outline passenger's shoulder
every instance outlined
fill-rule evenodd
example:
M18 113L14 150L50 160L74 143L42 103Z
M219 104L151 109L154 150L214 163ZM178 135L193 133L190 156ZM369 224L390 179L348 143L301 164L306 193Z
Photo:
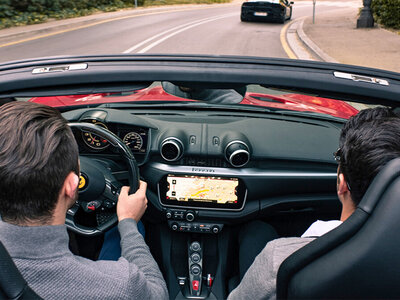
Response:
M299 249L303 247L315 239L316 238L307 238L293 237L288 238L280 238L269 242L265 247L263 251L262 250L263 255L267 255L273 257L277 256L282 257L286 257Z
M275 249L291 247L301 247L309 243L315 239L316 238L309 238L293 237L290 237L286 238L281 238L273 240L267 244L267 247L275 248Z
M290 238L282 238L276 239L268 243L261 253L264 257L268 257L268 260L272 263L275 268L279 267L280 263L290 255L310 242L316 238L308 238L292 237Z

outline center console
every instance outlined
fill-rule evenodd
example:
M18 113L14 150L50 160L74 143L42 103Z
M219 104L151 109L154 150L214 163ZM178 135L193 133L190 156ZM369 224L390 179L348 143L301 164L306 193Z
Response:
M219 234L225 225L217 218L200 218L201 211L212 211L231 212L243 210L246 200L247 191L242 179L233 177L169 174L162 177L158 184L159 199L164 211L168 226L172 231L186 233L187 260L181 254L172 254L180 264L186 264L185 272L181 271L177 277L183 299L212 299L212 288L216 270L210 272L209 264L216 265L221 255L218 251L206 257L203 252L204 248L216 247L219 240ZM204 263L209 266L204 271ZM209 234L215 237L208 236L202 234Z
M168 226L174 231L200 233L211 233L218 234L222 229L224 224L211 222L197 222L197 210L215 210L236 211L241 210L244 206L246 198L246 188L242 181L238 178L214 176L180 175L168 174L162 178L158 185L159 191L159 197L161 205L166 208L165 214L168 221Z

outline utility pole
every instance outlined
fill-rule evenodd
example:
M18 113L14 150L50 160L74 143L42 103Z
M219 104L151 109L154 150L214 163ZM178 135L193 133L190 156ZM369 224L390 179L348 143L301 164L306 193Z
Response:
M313 24L315 24L315 12L316 0L313 0Z

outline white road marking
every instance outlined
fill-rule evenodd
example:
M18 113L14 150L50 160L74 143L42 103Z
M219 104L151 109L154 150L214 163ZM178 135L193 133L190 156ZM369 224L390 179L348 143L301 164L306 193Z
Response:
M157 38L172 31L179 29L186 26L191 25L200 21L198 20L177 26L165 31L155 35L139 43L124 51L125 54L130 53L136 49ZM199 20L201 21L211 19L213 19L213 17L210 17L205 19Z
M123 52L124 54L131 53L135 50L156 39L158 40L152 43L146 47L136 53L144 53L159 44L163 42L171 37L184 31L200 25L220 19L235 16L237 16L237 13L229 13L231 14L220 15L222 16L211 17L194 21L184 24L175 27L155 35L131 47ZM163 36L168 33L172 31L171 35ZM162 36L164 37L160 39L157 39Z

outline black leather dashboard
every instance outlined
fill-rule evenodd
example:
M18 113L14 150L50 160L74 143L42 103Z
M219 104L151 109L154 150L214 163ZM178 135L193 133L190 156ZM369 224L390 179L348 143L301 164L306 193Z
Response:
M121 110L102 108L80 109L67 112L63 115L70 121L83 121L96 118L122 138L129 132L144 132L146 140L143 152L133 152L139 162L141 177L149 183L149 200L157 211L164 213L169 209L160 203L159 186L160 180L168 174L233 177L238 178L243 182L247 190L245 204L240 210L208 209L200 208L195 211L197 218L226 221L248 217L281 205L288 207L300 203L308 203L328 201L336 201L336 163L331 154L337 147L340 130L342 123L315 119L274 115L262 115L258 113L223 112L190 110L179 111L127 109ZM238 148L232 152L244 154L247 150L249 160L241 167L233 166L227 150L230 144L234 143ZM113 159L113 150L109 148L97 150L86 147L81 154L95 157L99 159ZM173 141L165 148L164 141ZM179 151L174 151L174 144L178 145ZM169 154L176 155L175 159L170 159ZM83 136L76 135L78 140Z

